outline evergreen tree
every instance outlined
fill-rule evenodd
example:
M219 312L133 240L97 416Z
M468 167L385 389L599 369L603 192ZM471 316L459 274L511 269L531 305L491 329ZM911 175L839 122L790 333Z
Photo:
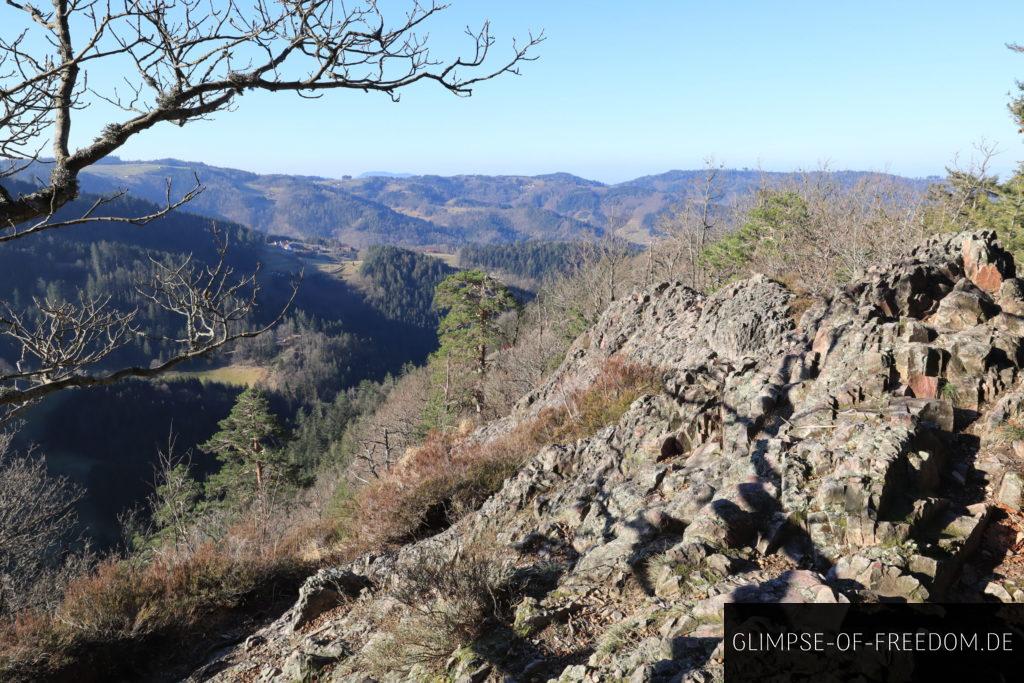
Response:
M1024 81L1017 81L1018 95L1011 98L1008 106L1011 116L1018 127L1019 132L1024 133ZM1018 44L1012 44L1008 46L1013 52L1024 53L1024 45Z
M755 204L747 214L740 228L717 241L705 249L701 259L711 270L723 274L726 279L744 272L745 268L757 257L773 256L778 254L780 247L787 239L791 239L804 230L810 218L807 202L797 193L792 191L760 190Z
M1014 174L1003 183L997 176L988 172L988 164L996 149L979 144L978 151L982 153L983 160L970 170L948 169L946 181L930 188L930 202L925 215L926 224L934 232L944 232L965 230L992 229L996 231L1002 244L1012 253L1017 264L1024 262L1024 164L1019 165ZM1024 133L1024 82L1018 81L1018 95L1011 97L1008 107L1011 117L1021 133ZM1024 46L1014 44L1009 46L1011 50L1024 53Z
M440 347L436 355L436 367L443 367L444 406L446 413L449 406L464 407L472 406L478 414L484 409L483 383L488 370L488 354L501 339L498 320L502 314L517 309L517 304L506 286L481 270L465 270L449 276L438 285L435 291L434 306L444 314L438 328ZM459 382L455 379L465 379L465 369L471 370L473 376L470 382Z
M485 244L468 244L459 249L459 264L464 267L475 267L492 272L501 271L520 278L528 278L535 286L548 278L568 273L579 260L584 257L587 246L572 242L538 241L532 241L489 245Z
M153 540L160 541L169 537L177 544L185 542L202 500L202 486L193 476L188 462L174 462L167 460L167 466L160 474L160 478L154 492L150 497L153 523L157 530Z
M360 276L364 282L367 301L391 320L400 320L432 331L437 326L437 313L432 307L432 299L436 286L446 277L456 271L439 259L395 246L373 246L368 249L359 270Z
M288 479L289 473L285 458L275 446L275 442L280 433L278 422L271 412L264 391L254 387L241 392L228 416L218 423L219 431L200 447L205 451L215 454L222 465L220 470L209 478L207 484L209 497L247 502L255 499L265 501L274 486Z

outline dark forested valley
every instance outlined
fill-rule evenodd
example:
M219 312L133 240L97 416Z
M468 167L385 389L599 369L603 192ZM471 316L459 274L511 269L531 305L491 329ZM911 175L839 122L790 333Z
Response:
M51 470L81 485L86 493L79 506L85 536L100 548L121 541L118 515L141 505L154 487L154 461L172 435L179 451L193 450L213 433L245 385L257 381L267 387L273 411L285 427L308 442L304 451L296 444L289 453L298 468L313 471L320 455L317 432L338 433L346 418L330 407L362 382L380 382L409 364L421 363L436 346L436 316L431 307L434 285L453 270L438 260L403 250L369 251L357 285L319 271L293 255L270 245L264 235L238 225L178 211L143 227L105 223L41 235L38 239L17 241L0 250L0 296L18 310L37 300L55 302L84 297L109 299L109 308L123 310L139 308L147 323L147 332L101 361L103 366L150 363L171 352L162 337L174 337L179 321L147 303L137 287L149 277L153 261L179 262L190 254L195 263L210 268L217 260L217 238L227 241L226 263L240 273L252 272L260 264L260 297L251 322L263 325L285 307L294 277L303 275L294 303L271 333L240 342L222 354L184 364L162 378L68 392L27 410L15 445L45 453ZM109 208L114 215L144 215L155 207L136 198L123 198ZM212 456L196 451L192 457L198 475L217 468ZM0 358L9 365L17 359L15 347L7 337L0 339ZM67 213L82 210L89 197L66 208Z

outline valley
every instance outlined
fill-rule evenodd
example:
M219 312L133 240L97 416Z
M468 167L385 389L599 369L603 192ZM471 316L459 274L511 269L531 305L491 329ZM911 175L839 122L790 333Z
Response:
M29 409L15 440L17 447L46 453L51 472L68 478L86 491L79 508L85 538L100 551L122 542L119 516L143 505L152 491L156 456L173 435L181 454L193 450L198 473L213 471L214 461L195 448L212 434L242 389L256 385L266 388L283 423L292 429L298 414L366 381L381 381L400 372L405 365L422 363L437 344L429 311L381 310L379 303L391 297L385 285L373 302L363 290L374 281L357 274L362 261L353 261L351 252L287 249L239 225L220 226L228 235L230 265L242 273L262 265L260 302L254 320L265 320L286 301L289 279L303 271L302 285L285 323L266 339L186 364L156 380L131 382L126 386L81 390ZM0 296L14 302L29 302L33 296L55 300L71 296L72 288L81 286L127 310L140 304L134 288L149 257L181 259L188 254L212 264L211 218L178 212L143 228L104 226L56 235L0 253ZM148 339L122 347L103 361L109 366L163 353L159 345ZM31 264L43 254L56 280L38 278ZM128 198L118 210L143 212L151 205ZM410 282L409 287L423 286L429 304L433 283ZM155 318L149 322L173 331L171 320ZM335 276L338 265L352 268L345 278ZM124 402L132 406L129 412L119 409Z

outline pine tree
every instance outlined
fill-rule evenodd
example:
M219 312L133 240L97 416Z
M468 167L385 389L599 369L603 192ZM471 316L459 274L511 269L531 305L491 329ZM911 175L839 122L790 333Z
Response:
M1012 118L1017 125L1019 132L1024 133L1024 81L1017 81L1017 88L1018 94L1010 99L1008 104L1008 108ZM1024 53L1024 45L1020 44L1011 44L1007 47L1014 52Z
M778 255L780 247L786 240L796 238L811 219L806 201L794 191L760 190L757 196L756 204L750 209L740 228L707 247L701 256L702 261L713 271L723 274L726 279L745 273L746 268L758 257L769 257Z
M221 470L209 478L208 487L211 497L248 501L254 499L265 500L272 487L287 479L288 471L285 460L280 451L274 447L276 438L280 433L280 428L270 409L264 391L254 387L246 390L240 394L228 416L218 423L219 431L200 447L205 451L215 454L222 465Z
M968 170L949 168L946 180L930 188L930 201L925 213L926 225L935 232L987 229L995 229L1003 246L1012 253L1017 263L1024 261L1024 164L1020 164L1012 176L1002 183L996 174L989 174L988 164L996 152L995 147L982 144L977 147L983 159ZM1024 133L1024 82L1018 81L1017 86L1018 93L1010 98L1007 108L1020 133ZM1024 53L1024 46L1012 44L1008 48L1016 52Z
M483 382L488 372L488 355L501 338L498 321L502 314L517 308L517 304L506 286L481 270L465 270L449 276L435 288L434 307L444 314L438 328L440 348L436 355L437 367L443 367L444 402L446 406L454 404L460 407L469 403L478 414L484 409ZM475 377L466 388L455 388L453 378L465 378L465 369L470 369Z

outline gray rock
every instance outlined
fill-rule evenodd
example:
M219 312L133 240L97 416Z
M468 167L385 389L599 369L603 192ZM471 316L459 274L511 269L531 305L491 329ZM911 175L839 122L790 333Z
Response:
M302 682L308 680L315 673L332 663L330 659L298 651L294 651L286 658L279 677L285 681L294 682Z
M346 598L356 597L362 590L370 586L371 582L365 577L344 569L331 568L322 570L307 580L300 589L298 599L291 611L290 630L295 631L327 611L336 607Z
M944 330L958 330L976 326L993 317L999 310L997 306L981 293L954 289L945 297L941 301L935 314L928 319L929 324Z
M992 596L997 600L1004 603L1013 603L1014 599L1002 584L996 581L991 581L985 585L982 592L986 595Z
M1024 480L1018 472L1012 471L1004 473L996 498L997 501L1002 504L1014 509L1020 509L1022 504L1022 495L1024 495Z
M237 648L220 679L287 660L289 673L309 669L308 652L339 653L330 674L338 680L354 680L395 646L387 637L407 612L387 592L396 568L423 561L427 548L453 555L468 543L483 540L499 559L513 561L524 581L508 599L517 607L501 628L513 628L515 649L501 665L511 672L550 673L537 653L573 646L594 651L587 661L563 669L559 681L721 680L721 611L729 601L837 602L887 599L928 600L968 583L1003 601L1024 600L1024 587L977 581L988 569L965 571L988 523L988 507L960 507L964 487L977 482L984 471L994 499L1018 507L1024 486L1016 468L1024 455L1015 451L1005 425L1024 419L1024 321L1024 290L1010 258L989 232L933 237L896 263L879 265L809 308L795 325L786 288L761 276L729 284L708 298L678 283L665 283L615 301L592 329L580 337L545 384L518 402L510 415L481 426L469 436L483 446L564 400L566 393L589 385L612 355L661 369L664 391L635 401L617 421L574 443L542 447L477 510L436 536L314 576L289 614L265 630L261 647ZM353 606L330 615L322 649L292 633L345 600ZM962 434L964 417L974 418L969 436L982 441L971 471L952 446ZM467 658L447 673L501 677ZM398 682L412 675L396 663L383 679Z
M842 557L829 572L829 579L843 588L863 593L867 593L886 598L899 598L911 602L924 602L928 597L928 592L921 584L919 580L904 572L898 567L862 556Z

